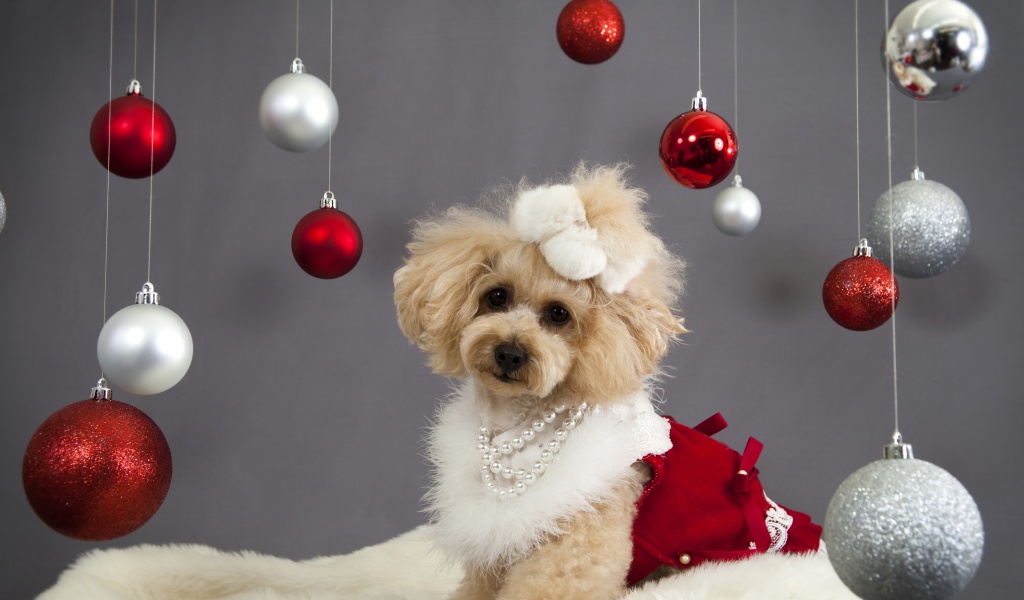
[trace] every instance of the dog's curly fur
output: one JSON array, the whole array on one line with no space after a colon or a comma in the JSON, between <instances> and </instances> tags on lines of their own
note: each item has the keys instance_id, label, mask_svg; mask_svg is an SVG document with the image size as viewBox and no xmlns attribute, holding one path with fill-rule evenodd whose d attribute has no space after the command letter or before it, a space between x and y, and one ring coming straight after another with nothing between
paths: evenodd
<instances>
[{"instance_id":1,"label":"dog's curly fur","mask_svg":"<svg viewBox=\"0 0 1024 600\"><path fill-rule=\"evenodd\" d=\"M650 229L649 217L642 210L646 193L625 183L626 165L591 168L581 163L564 182L576 187L590 226L601 232L601 241L610 254L645 257L643 268L622 293L608 293L594 278L575 282L555 273L536 244L519 239L508 223L511 204L529 185L524 181L484 208L457 207L416 223L407 261L394 275L398 320L403 333L429 355L429 365L440 375L471 380L481 417L495 428L510 429L546 406L613 403L645 389L676 336L686 331L676 306L683 287L683 264ZM526 557L507 565L467 564L467 577L454 597L463 600L477 599L618 598L625 592L625 577L632 555L631 531L636 502L648 475L640 463L631 478L618 483L612 498L578 514L566 515L557 535L550 535ZM497 346L510 343L523 350L526 358L522 367L506 373L495 357Z\"/></svg>"}]
</instances>

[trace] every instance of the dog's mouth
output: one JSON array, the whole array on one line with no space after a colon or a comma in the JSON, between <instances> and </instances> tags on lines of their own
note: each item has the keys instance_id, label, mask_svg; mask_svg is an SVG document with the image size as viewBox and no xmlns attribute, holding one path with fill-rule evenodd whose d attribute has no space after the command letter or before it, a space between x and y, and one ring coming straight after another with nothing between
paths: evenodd
<instances>
[{"instance_id":1,"label":"dog's mouth","mask_svg":"<svg viewBox=\"0 0 1024 600\"><path fill-rule=\"evenodd\" d=\"M505 383L514 383L520 381L512 377L506 373L492 374L497 379Z\"/></svg>"}]
</instances>

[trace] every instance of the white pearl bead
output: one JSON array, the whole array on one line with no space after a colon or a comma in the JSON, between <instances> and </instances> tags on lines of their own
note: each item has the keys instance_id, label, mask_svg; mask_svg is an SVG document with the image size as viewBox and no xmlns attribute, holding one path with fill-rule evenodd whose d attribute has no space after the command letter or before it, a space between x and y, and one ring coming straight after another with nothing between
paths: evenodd
<instances>
[{"instance_id":1,"label":"white pearl bead","mask_svg":"<svg viewBox=\"0 0 1024 600\"><path fill-rule=\"evenodd\" d=\"M510 440L510 444L512 448L517 449L521 449L525 444L525 440L521 437L515 437Z\"/></svg>"},{"instance_id":2,"label":"white pearl bead","mask_svg":"<svg viewBox=\"0 0 1024 600\"><path fill-rule=\"evenodd\" d=\"M549 450L545 450L541 452L540 458L541 462L546 463L550 463L553 459L553 453Z\"/></svg>"},{"instance_id":3,"label":"white pearl bead","mask_svg":"<svg viewBox=\"0 0 1024 600\"><path fill-rule=\"evenodd\" d=\"M555 412L551 411L544 414L542 418L544 422L549 423L553 422L557 416Z\"/></svg>"},{"instance_id":4,"label":"white pearl bead","mask_svg":"<svg viewBox=\"0 0 1024 600\"><path fill-rule=\"evenodd\" d=\"M489 472L496 474L501 472L503 467L502 467L501 463L497 461L492 461L489 466Z\"/></svg>"},{"instance_id":5,"label":"white pearl bead","mask_svg":"<svg viewBox=\"0 0 1024 600\"><path fill-rule=\"evenodd\" d=\"M514 487L509 487L506 492L506 498L512 498L516 496L516 491Z\"/></svg>"},{"instance_id":6,"label":"white pearl bead","mask_svg":"<svg viewBox=\"0 0 1024 600\"><path fill-rule=\"evenodd\" d=\"M536 476L532 473L527 473L523 476L522 480L527 486L531 486L535 484L537 480Z\"/></svg>"},{"instance_id":7,"label":"white pearl bead","mask_svg":"<svg viewBox=\"0 0 1024 600\"><path fill-rule=\"evenodd\" d=\"M481 472L485 480L489 478L493 478L493 476L490 470L490 465L482 465Z\"/></svg>"},{"instance_id":8,"label":"white pearl bead","mask_svg":"<svg viewBox=\"0 0 1024 600\"><path fill-rule=\"evenodd\" d=\"M496 446L492 446L489 448L489 452L496 457L499 453L499 451L497 447Z\"/></svg>"},{"instance_id":9,"label":"white pearl bead","mask_svg":"<svg viewBox=\"0 0 1024 600\"><path fill-rule=\"evenodd\" d=\"M538 475L542 473L546 470L546 464L543 462L535 462L532 469L533 473Z\"/></svg>"},{"instance_id":10,"label":"white pearl bead","mask_svg":"<svg viewBox=\"0 0 1024 600\"><path fill-rule=\"evenodd\" d=\"M532 441L535 437L535 431L532 429L522 431L522 439L526 441Z\"/></svg>"},{"instance_id":11,"label":"white pearl bead","mask_svg":"<svg viewBox=\"0 0 1024 600\"><path fill-rule=\"evenodd\" d=\"M556 439L548 442L546 446L549 451L554 453L558 452L561 448L561 443Z\"/></svg>"},{"instance_id":12,"label":"white pearl bead","mask_svg":"<svg viewBox=\"0 0 1024 600\"><path fill-rule=\"evenodd\" d=\"M567 439L568 431L564 428L558 428L555 432L555 440L559 442L563 442Z\"/></svg>"},{"instance_id":13,"label":"white pearl bead","mask_svg":"<svg viewBox=\"0 0 1024 600\"><path fill-rule=\"evenodd\" d=\"M562 404L563 405L558 405L553 408L553 410L557 413L561 413L566 411L566 405Z\"/></svg>"},{"instance_id":14,"label":"white pearl bead","mask_svg":"<svg viewBox=\"0 0 1024 600\"><path fill-rule=\"evenodd\" d=\"M493 492L497 490L496 485L493 479L491 480L485 481L485 488L490 491Z\"/></svg>"},{"instance_id":15,"label":"white pearl bead","mask_svg":"<svg viewBox=\"0 0 1024 600\"><path fill-rule=\"evenodd\" d=\"M487 443L483 442L477 444L477 450L481 452L485 452L487 451L489 447Z\"/></svg>"},{"instance_id":16,"label":"white pearl bead","mask_svg":"<svg viewBox=\"0 0 1024 600\"><path fill-rule=\"evenodd\" d=\"M519 469L515 471L515 478L518 480L522 480L527 474L527 472L523 469Z\"/></svg>"},{"instance_id":17,"label":"white pearl bead","mask_svg":"<svg viewBox=\"0 0 1024 600\"><path fill-rule=\"evenodd\" d=\"M539 432L543 430L545 426L545 422L542 420L536 420L532 422L531 428L536 432Z\"/></svg>"},{"instance_id":18,"label":"white pearl bead","mask_svg":"<svg viewBox=\"0 0 1024 600\"><path fill-rule=\"evenodd\" d=\"M527 487L525 483L521 481L518 481L514 484L513 489L515 493L521 495L527 491Z\"/></svg>"},{"instance_id":19,"label":"white pearl bead","mask_svg":"<svg viewBox=\"0 0 1024 600\"><path fill-rule=\"evenodd\" d=\"M499 446L499 450L502 455L507 455L512 453L513 449L509 442L504 442Z\"/></svg>"},{"instance_id":20,"label":"white pearl bead","mask_svg":"<svg viewBox=\"0 0 1024 600\"><path fill-rule=\"evenodd\" d=\"M507 491L505 489L501 489L495 488L497 493L498 497L503 500L506 499L507 495Z\"/></svg>"},{"instance_id":21,"label":"white pearl bead","mask_svg":"<svg viewBox=\"0 0 1024 600\"><path fill-rule=\"evenodd\" d=\"M479 430L480 435L483 436L489 436L490 432L486 427L482 426L481 426Z\"/></svg>"},{"instance_id":22,"label":"white pearl bead","mask_svg":"<svg viewBox=\"0 0 1024 600\"><path fill-rule=\"evenodd\" d=\"M506 479L512 479L514 475L514 470L509 467L504 467L501 472L502 477Z\"/></svg>"},{"instance_id":23,"label":"white pearl bead","mask_svg":"<svg viewBox=\"0 0 1024 600\"><path fill-rule=\"evenodd\" d=\"M562 421L562 427L567 429L571 429L575 427L577 423L573 419L569 418L567 418Z\"/></svg>"},{"instance_id":24,"label":"white pearl bead","mask_svg":"<svg viewBox=\"0 0 1024 600\"><path fill-rule=\"evenodd\" d=\"M489 452L482 452L481 457L482 461L489 464L494 458Z\"/></svg>"}]
</instances>

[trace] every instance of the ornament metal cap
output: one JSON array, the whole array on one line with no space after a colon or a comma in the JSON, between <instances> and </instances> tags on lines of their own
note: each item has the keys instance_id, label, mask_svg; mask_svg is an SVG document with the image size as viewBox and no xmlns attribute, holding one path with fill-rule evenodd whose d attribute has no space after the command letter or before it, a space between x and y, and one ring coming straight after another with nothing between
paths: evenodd
<instances>
[{"instance_id":1,"label":"ornament metal cap","mask_svg":"<svg viewBox=\"0 0 1024 600\"><path fill-rule=\"evenodd\" d=\"M920 170L916 165L911 175L911 180L916 181L925 181L925 176L924 172Z\"/></svg>"},{"instance_id":2,"label":"ornament metal cap","mask_svg":"<svg viewBox=\"0 0 1024 600\"><path fill-rule=\"evenodd\" d=\"M337 209L337 202L333 192L327 190L324 195L320 201L320 208L326 208Z\"/></svg>"},{"instance_id":3,"label":"ornament metal cap","mask_svg":"<svg viewBox=\"0 0 1024 600\"><path fill-rule=\"evenodd\" d=\"M95 387L91 389L90 399L101 400L112 400L112 390L107 386L107 382L105 378L101 377L98 381Z\"/></svg>"},{"instance_id":4,"label":"ornament metal cap","mask_svg":"<svg viewBox=\"0 0 1024 600\"><path fill-rule=\"evenodd\" d=\"M293 61L290 70L291 73L305 73L305 68L303 63L300 58L296 57Z\"/></svg>"},{"instance_id":5,"label":"ornament metal cap","mask_svg":"<svg viewBox=\"0 0 1024 600\"><path fill-rule=\"evenodd\" d=\"M691 106L692 110L699 111L707 111L707 99L702 95L702 91L698 90L695 97L692 100Z\"/></svg>"},{"instance_id":6,"label":"ornament metal cap","mask_svg":"<svg viewBox=\"0 0 1024 600\"><path fill-rule=\"evenodd\" d=\"M734 187L742 188L742 179L740 175L737 173L734 177L731 185Z\"/></svg>"},{"instance_id":7,"label":"ornament metal cap","mask_svg":"<svg viewBox=\"0 0 1024 600\"><path fill-rule=\"evenodd\" d=\"M137 96L141 95L141 85L138 80L132 79L127 88L127 95L133 95Z\"/></svg>"},{"instance_id":8,"label":"ornament metal cap","mask_svg":"<svg viewBox=\"0 0 1024 600\"><path fill-rule=\"evenodd\" d=\"M888 444L883 447L883 455L885 459L912 459L914 458L911 444L903 443L901 434L895 431L892 443Z\"/></svg>"},{"instance_id":9,"label":"ornament metal cap","mask_svg":"<svg viewBox=\"0 0 1024 600\"><path fill-rule=\"evenodd\" d=\"M152 283L147 281L143 286L142 291L136 293L135 304L148 304L159 305L159 295L156 291Z\"/></svg>"},{"instance_id":10,"label":"ornament metal cap","mask_svg":"<svg viewBox=\"0 0 1024 600\"><path fill-rule=\"evenodd\" d=\"M862 238L854 249L853 254L854 257L872 257L872 249L868 243L867 238Z\"/></svg>"}]
</instances>

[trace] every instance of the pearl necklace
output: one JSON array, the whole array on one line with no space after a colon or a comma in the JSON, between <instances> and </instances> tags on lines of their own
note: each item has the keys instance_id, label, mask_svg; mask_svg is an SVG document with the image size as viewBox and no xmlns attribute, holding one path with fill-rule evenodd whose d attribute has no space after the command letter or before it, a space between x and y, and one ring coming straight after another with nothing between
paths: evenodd
<instances>
[{"instance_id":1,"label":"pearl necklace","mask_svg":"<svg viewBox=\"0 0 1024 600\"><path fill-rule=\"evenodd\" d=\"M549 408L540 418L532 421L531 426L509 440L496 446L493 443L495 436L503 432L499 430L491 430L484 426L480 427L477 446L482 462L481 472L484 485L494 496L503 499L513 498L526 493L547 470L549 464L555 460L555 456L560 450L570 431L578 425L588 405L584 402L578 406L561 406ZM568 416L562 420L561 426L554 431L554 438L546 443L539 457L530 470L513 468L510 464L505 462L505 458L521 450L537 438L540 433L561 414L568 411ZM499 474L503 480L511 483L510 487L503 487L498 478Z\"/></svg>"}]
</instances>

